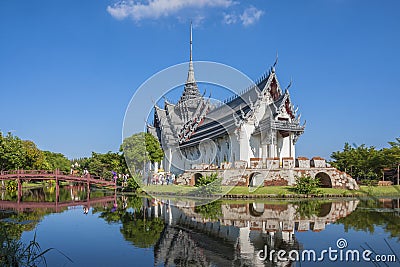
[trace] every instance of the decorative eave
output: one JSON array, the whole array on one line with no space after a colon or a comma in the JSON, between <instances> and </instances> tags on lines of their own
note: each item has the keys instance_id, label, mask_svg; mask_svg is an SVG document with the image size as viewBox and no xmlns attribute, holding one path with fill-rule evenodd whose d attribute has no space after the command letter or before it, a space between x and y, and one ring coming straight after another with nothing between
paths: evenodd
<instances>
[{"instance_id":1,"label":"decorative eave","mask_svg":"<svg viewBox=\"0 0 400 267\"><path fill-rule=\"evenodd\" d=\"M164 103L165 107L170 106L175 107L176 105L170 102L166 99L165 98Z\"/></svg>"},{"instance_id":2,"label":"decorative eave","mask_svg":"<svg viewBox=\"0 0 400 267\"><path fill-rule=\"evenodd\" d=\"M157 105L154 105L155 110L165 111L164 112L167 110L161 108Z\"/></svg>"},{"instance_id":3,"label":"decorative eave","mask_svg":"<svg viewBox=\"0 0 400 267\"><path fill-rule=\"evenodd\" d=\"M275 116L276 117L277 117L284 112L288 114L292 120L295 119L296 115L296 111L295 111L293 106L291 102L290 95L288 89L286 89L284 94L282 95L281 99L279 99L276 101L275 101L273 106L276 107Z\"/></svg>"}]
</instances>

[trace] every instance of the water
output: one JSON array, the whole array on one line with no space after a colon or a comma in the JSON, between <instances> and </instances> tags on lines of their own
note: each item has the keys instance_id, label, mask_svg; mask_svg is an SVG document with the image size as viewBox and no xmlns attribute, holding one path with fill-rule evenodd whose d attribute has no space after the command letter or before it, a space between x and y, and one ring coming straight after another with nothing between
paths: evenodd
<instances>
[{"instance_id":1,"label":"water","mask_svg":"<svg viewBox=\"0 0 400 267\"><path fill-rule=\"evenodd\" d=\"M0 216L1 227L7 227L8 233L28 244L36 234L36 238L42 249L57 248L45 254L48 266L321 266L400 266L399 261L395 262L366 262L360 257L366 249L373 251L370 258L380 255L396 254L400 257L400 199L344 199L301 201L263 200L248 201L222 200L204 206L180 208L173 206L173 200L152 199L143 197L122 195L99 190L92 190L89 195L85 187L66 187L60 190L60 197L56 200L53 188L43 188L25 191L22 200L18 203L14 194L1 191ZM348 250L359 250L360 262L345 259ZM303 250L314 250L316 255L315 259L301 261ZM321 258L321 250L337 250L337 261L330 260L327 252ZM298 254L300 261L288 260L288 254L295 258ZM278 250L286 254L282 257L278 257ZM72 264L60 251L73 260ZM264 250L268 257L263 260ZM341 243L337 244L338 239L342 239Z\"/></svg>"}]
</instances>

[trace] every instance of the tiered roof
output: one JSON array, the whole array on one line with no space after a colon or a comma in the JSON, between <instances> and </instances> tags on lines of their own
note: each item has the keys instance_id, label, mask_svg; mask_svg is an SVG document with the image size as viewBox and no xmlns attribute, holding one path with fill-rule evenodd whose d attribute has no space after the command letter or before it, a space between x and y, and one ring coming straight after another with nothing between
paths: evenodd
<instances>
[{"instance_id":1,"label":"tiered roof","mask_svg":"<svg viewBox=\"0 0 400 267\"><path fill-rule=\"evenodd\" d=\"M260 121L255 122L256 126L255 133L270 129L295 132L297 137L303 133L305 125L300 126L300 116L297 115L297 111L291 103L289 91L290 84L283 93L275 72L276 61L269 72L264 74L255 84L246 89L238 95L230 98L218 107L212 108L210 104L210 99L206 100L200 93L195 78L192 57L192 26L190 32L190 57L188 74L182 95L176 105L172 104L165 100L164 109L155 106L154 119L154 125L148 127L148 131L159 138L163 146L171 146L178 145L182 147L194 146L206 138L215 138L222 136L237 130L243 123L256 120L254 114L262 102L267 104L272 114L266 113Z\"/></svg>"}]
</instances>

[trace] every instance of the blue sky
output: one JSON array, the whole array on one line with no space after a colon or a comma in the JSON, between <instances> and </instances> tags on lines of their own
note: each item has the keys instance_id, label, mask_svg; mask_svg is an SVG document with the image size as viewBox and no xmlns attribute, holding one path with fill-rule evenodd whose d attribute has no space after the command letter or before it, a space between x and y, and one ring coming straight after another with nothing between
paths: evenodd
<instances>
[{"instance_id":1,"label":"blue sky","mask_svg":"<svg viewBox=\"0 0 400 267\"><path fill-rule=\"evenodd\" d=\"M399 111L400 57L400 26L400 1L332 0L275 1L261 0L159 0L127 1L95 0L25 1L1 0L0 8L0 130L4 132L12 131L21 138L33 140L41 149L61 152L70 157L88 156L93 151L99 152L116 151L119 147L125 110L136 89L152 75L165 68L188 60L188 48L189 20L194 21L194 60L214 61L229 65L256 79L273 64L277 51L279 55L277 72L281 85L285 87L292 78L291 100L300 107L299 111L307 122L306 133L298 140L297 155L329 157L330 153L343 147L344 142L373 145L379 148L400 135Z\"/></svg>"}]
</instances>

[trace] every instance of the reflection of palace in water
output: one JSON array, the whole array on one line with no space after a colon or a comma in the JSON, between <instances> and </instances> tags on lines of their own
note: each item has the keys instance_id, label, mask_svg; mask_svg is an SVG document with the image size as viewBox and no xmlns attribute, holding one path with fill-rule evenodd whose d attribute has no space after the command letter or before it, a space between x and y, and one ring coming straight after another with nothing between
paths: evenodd
<instances>
[{"instance_id":1,"label":"reflection of palace in water","mask_svg":"<svg viewBox=\"0 0 400 267\"><path fill-rule=\"evenodd\" d=\"M160 217L164 219L167 225L161 235L154 249L155 257L155 266L164 265L185 266L189 265L198 266L232 266L236 265L245 266L290 266L292 262L280 262L275 258L274 262L259 260L256 254L266 246L268 251L275 250L298 250L303 249L295 237L295 231L319 231L324 230L326 225L348 215L355 210L358 204L358 200L337 202L325 202L319 203L315 213L304 216L300 206L318 202L289 203L283 204L248 203L238 204L221 204L222 216L215 220L202 218L193 208L180 208L159 202L148 206L147 217Z\"/></svg>"}]
</instances>

